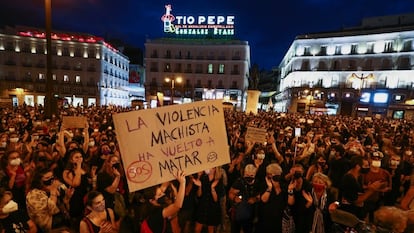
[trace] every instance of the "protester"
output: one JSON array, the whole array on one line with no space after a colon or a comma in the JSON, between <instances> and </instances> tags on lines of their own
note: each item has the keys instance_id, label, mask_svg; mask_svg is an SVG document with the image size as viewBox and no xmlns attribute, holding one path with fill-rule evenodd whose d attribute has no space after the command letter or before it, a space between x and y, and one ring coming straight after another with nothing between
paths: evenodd
<instances>
[{"instance_id":1,"label":"protester","mask_svg":"<svg viewBox=\"0 0 414 233\"><path fill-rule=\"evenodd\" d=\"M240 233L242 229L243 233L252 233L254 228L254 222L253 222L256 217L256 205L260 199L260 192L259 188L255 182L256 172L257 174L257 168L252 164L248 164L244 169L243 176L236 180L231 186L229 190L228 195L229 200L233 203L231 210L230 218L231 222L231 233Z\"/></svg>"},{"instance_id":2,"label":"protester","mask_svg":"<svg viewBox=\"0 0 414 233\"><path fill-rule=\"evenodd\" d=\"M114 211L111 209L106 207L105 202L104 196L100 192L96 191L90 191L86 197L86 210L87 212L83 218L80 222L79 231L81 233L117 233L119 228L119 222L116 221Z\"/></svg>"},{"instance_id":3,"label":"protester","mask_svg":"<svg viewBox=\"0 0 414 233\"><path fill-rule=\"evenodd\" d=\"M185 173L182 171L176 171L175 177L179 183L178 191L172 183L168 182L161 185L156 185L152 187L148 188L144 191L144 198L145 198L142 210L140 212L142 221L141 226L141 232L147 232L143 229L150 229L154 233L172 233L172 229L170 221L171 219L175 218L183 204L185 192L186 182ZM167 187L171 187L172 189L168 195L166 193Z\"/></svg>"},{"instance_id":4,"label":"protester","mask_svg":"<svg viewBox=\"0 0 414 233\"><path fill-rule=\"evenodd\" d=\"M53 172L49 168L39 167L35 170L29 191L26 196L26 202L28 214L30 217L43 232L48 232L54 229L66 228L70 228L69 217L69 201L73 193L73 188L63 188L61 181L55 179Z\"/></svg>"}]
</instances>

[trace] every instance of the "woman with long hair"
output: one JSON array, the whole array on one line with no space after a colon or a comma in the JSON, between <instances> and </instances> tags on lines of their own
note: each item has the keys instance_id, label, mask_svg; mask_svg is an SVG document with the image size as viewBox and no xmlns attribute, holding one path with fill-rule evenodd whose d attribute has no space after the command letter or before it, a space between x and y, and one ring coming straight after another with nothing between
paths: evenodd
<instances>
[{"instance_id":1,"label":"woman with long hair","mask_svg":"<svg viewBox=\"0 0 414 233\"><path fill-rule=\"evenodd\" d=\"M119 232L119 223L115 219L115 215L112 209L106 207L105 202L104 196L100 192L96 191L91 191L87 193L86 204L87 213L84 218L80 221L79 226L79 233L115 233Z\"/></svg>"},{"instance_id":2,"label":"woman with long hair","mask_svg":"<svg viewBox=\"0 0 414 233\"><path fill-rule=\"evenodd\" d=\"M69 201L73 193L73 188L68 188L64 189L61 182L55 178L53 171L46 167L38 167L34 172L29 190L26 196L26 202L28 214L29 216L43 232L50 232L52 229L69 227L68 219Z\"/></svg>"},{"instance_id":3,"label":"woman with long hair","mask_svg":"<svg viewBox=\"0 0 414 233\"><path fill-rule=\"evenodd\" d=\"M70 206L76 206L76 208L71 208L69 212L73 225L78 226L80 221L83 216L84 204L83 199L89 190L93 189L92 183L92 179L89 179L90 177L87 167L83 160L84 154L82 150L77 148L69 151L67 163L62 175L64 183L70 187L74 188L74 193L70 200ZM95 174L90 175L93 177Z\"/></svg>"}]
</instances>

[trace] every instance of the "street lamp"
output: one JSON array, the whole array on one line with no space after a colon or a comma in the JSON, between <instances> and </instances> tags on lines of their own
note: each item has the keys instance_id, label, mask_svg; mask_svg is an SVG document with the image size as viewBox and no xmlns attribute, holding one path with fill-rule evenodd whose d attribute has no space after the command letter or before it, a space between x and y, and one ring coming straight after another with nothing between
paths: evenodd
<instances>
[{"instance_id":1,"label":"street lamp","mask_svg":"<svg viewBox=\"0 0 414 233\"><path fill-rule=\"evenodd\" d=\"M170 104L173 105L174 103L174 94L175 82L180 83L182 82L182 78L181 77L177 77L173 78L166 77L165 80L165 82L170 83L171 81L171 85L170 100Z\"/></svg>"},{"instance_id":2,"label":"street lamp","mask_svg":"<svg viewBox=\"0 0 414 233\"><path fill-rule=\"evenodd\" d=\"M45 0L45 12L46 34L46 48L47 52L46 56L46 96L44 104L45 104L45 113L47 118L51 118L52 114L56 111L56 101L53 101L53 97L52 68L52 51L51 24L52 26L51 19L51 0Z\"/></svg>"}]
</instances>

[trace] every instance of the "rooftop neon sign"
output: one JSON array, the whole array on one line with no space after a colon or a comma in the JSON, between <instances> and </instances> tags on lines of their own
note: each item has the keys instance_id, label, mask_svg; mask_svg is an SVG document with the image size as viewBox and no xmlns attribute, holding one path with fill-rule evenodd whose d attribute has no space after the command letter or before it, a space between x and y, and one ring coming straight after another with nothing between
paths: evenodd
<instances>
[{"instance_id":1,"label":"rooftop neon sign","mask_svg":"<svg viewBox=\"0 0 414 233\"><path fill-rule=\"evenodd\" d=\"M233 36L235 32L234 24L235 16L224 16L220 15L214 16L210 15L206 16L202 15L196 16L189 15L185 16L181 15L179 16L175 16L171 13L172 9L171 5L165 5L165 14L161 18L163 25L164 32L179 35L205 35L228 36Z\"/></svg>"}]
</instances>

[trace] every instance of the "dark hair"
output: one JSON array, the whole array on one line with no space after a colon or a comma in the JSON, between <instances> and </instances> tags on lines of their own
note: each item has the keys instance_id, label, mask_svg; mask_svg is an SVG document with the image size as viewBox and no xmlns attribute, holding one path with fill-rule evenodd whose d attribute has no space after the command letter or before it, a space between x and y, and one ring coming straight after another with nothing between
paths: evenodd
<instances>
[{"instance_id":1,"label":"dark hair","mask_svg":"<svg viewBox=\"0 0 414 233\"><path fill-rule=\"evenodd\" d=\"M86 206L92 206L92 203L95 198L100 195L104 195L100 192L95 190L91 190L93 191L88 192L86 196Z\"/></svg>"},{"instance_id":2,"label":"dark hair","mask_svg":"<svg viewBox=\"0 0 414 233\"><path fill-rule=\"evenodd\" d=\"M8 164L8 160L10 155L13 153L18 153L20 157L20 155L21 155L19 151L15 150L9 150L1 157L0 166L3 170L5 170Z\"/></svg>"},{"instance_id":3,"label":"dark hair","mask_svg":"<svg viewBox=\"0 0 414 233\"><path fill-rule=\"evenodd\" d=\"M339 153L341 157L343 157L345 153L345 150L343 146L341 145L334 145L333 144L332 149L336 149L334 150Z\"/></svg>"},{"instance_id":4,"label":"dark hair","mask_svg":"<svg viewBox=\"0 0 414 233\"><path fill-rule=\"evenodd\" d=\"M351 159L350 161L351 169L356 167L356 165L360 165L358 166L362 167L364 158L362 156L354 155Z\"/></svg>"},{"instance_id":5,"label":"dark hair","mask_svg":"<svg viewBox=\"0 0 414 233\"><path fill-rule=\"evenodd\" d=\"M44 186L42 180L43 175L49 172L53 172L54 171L49 168L51 167L36 166L33 175L31 179L30 188L30 190L35 189L42 189Z\"/></svg>"}]
</instances>

